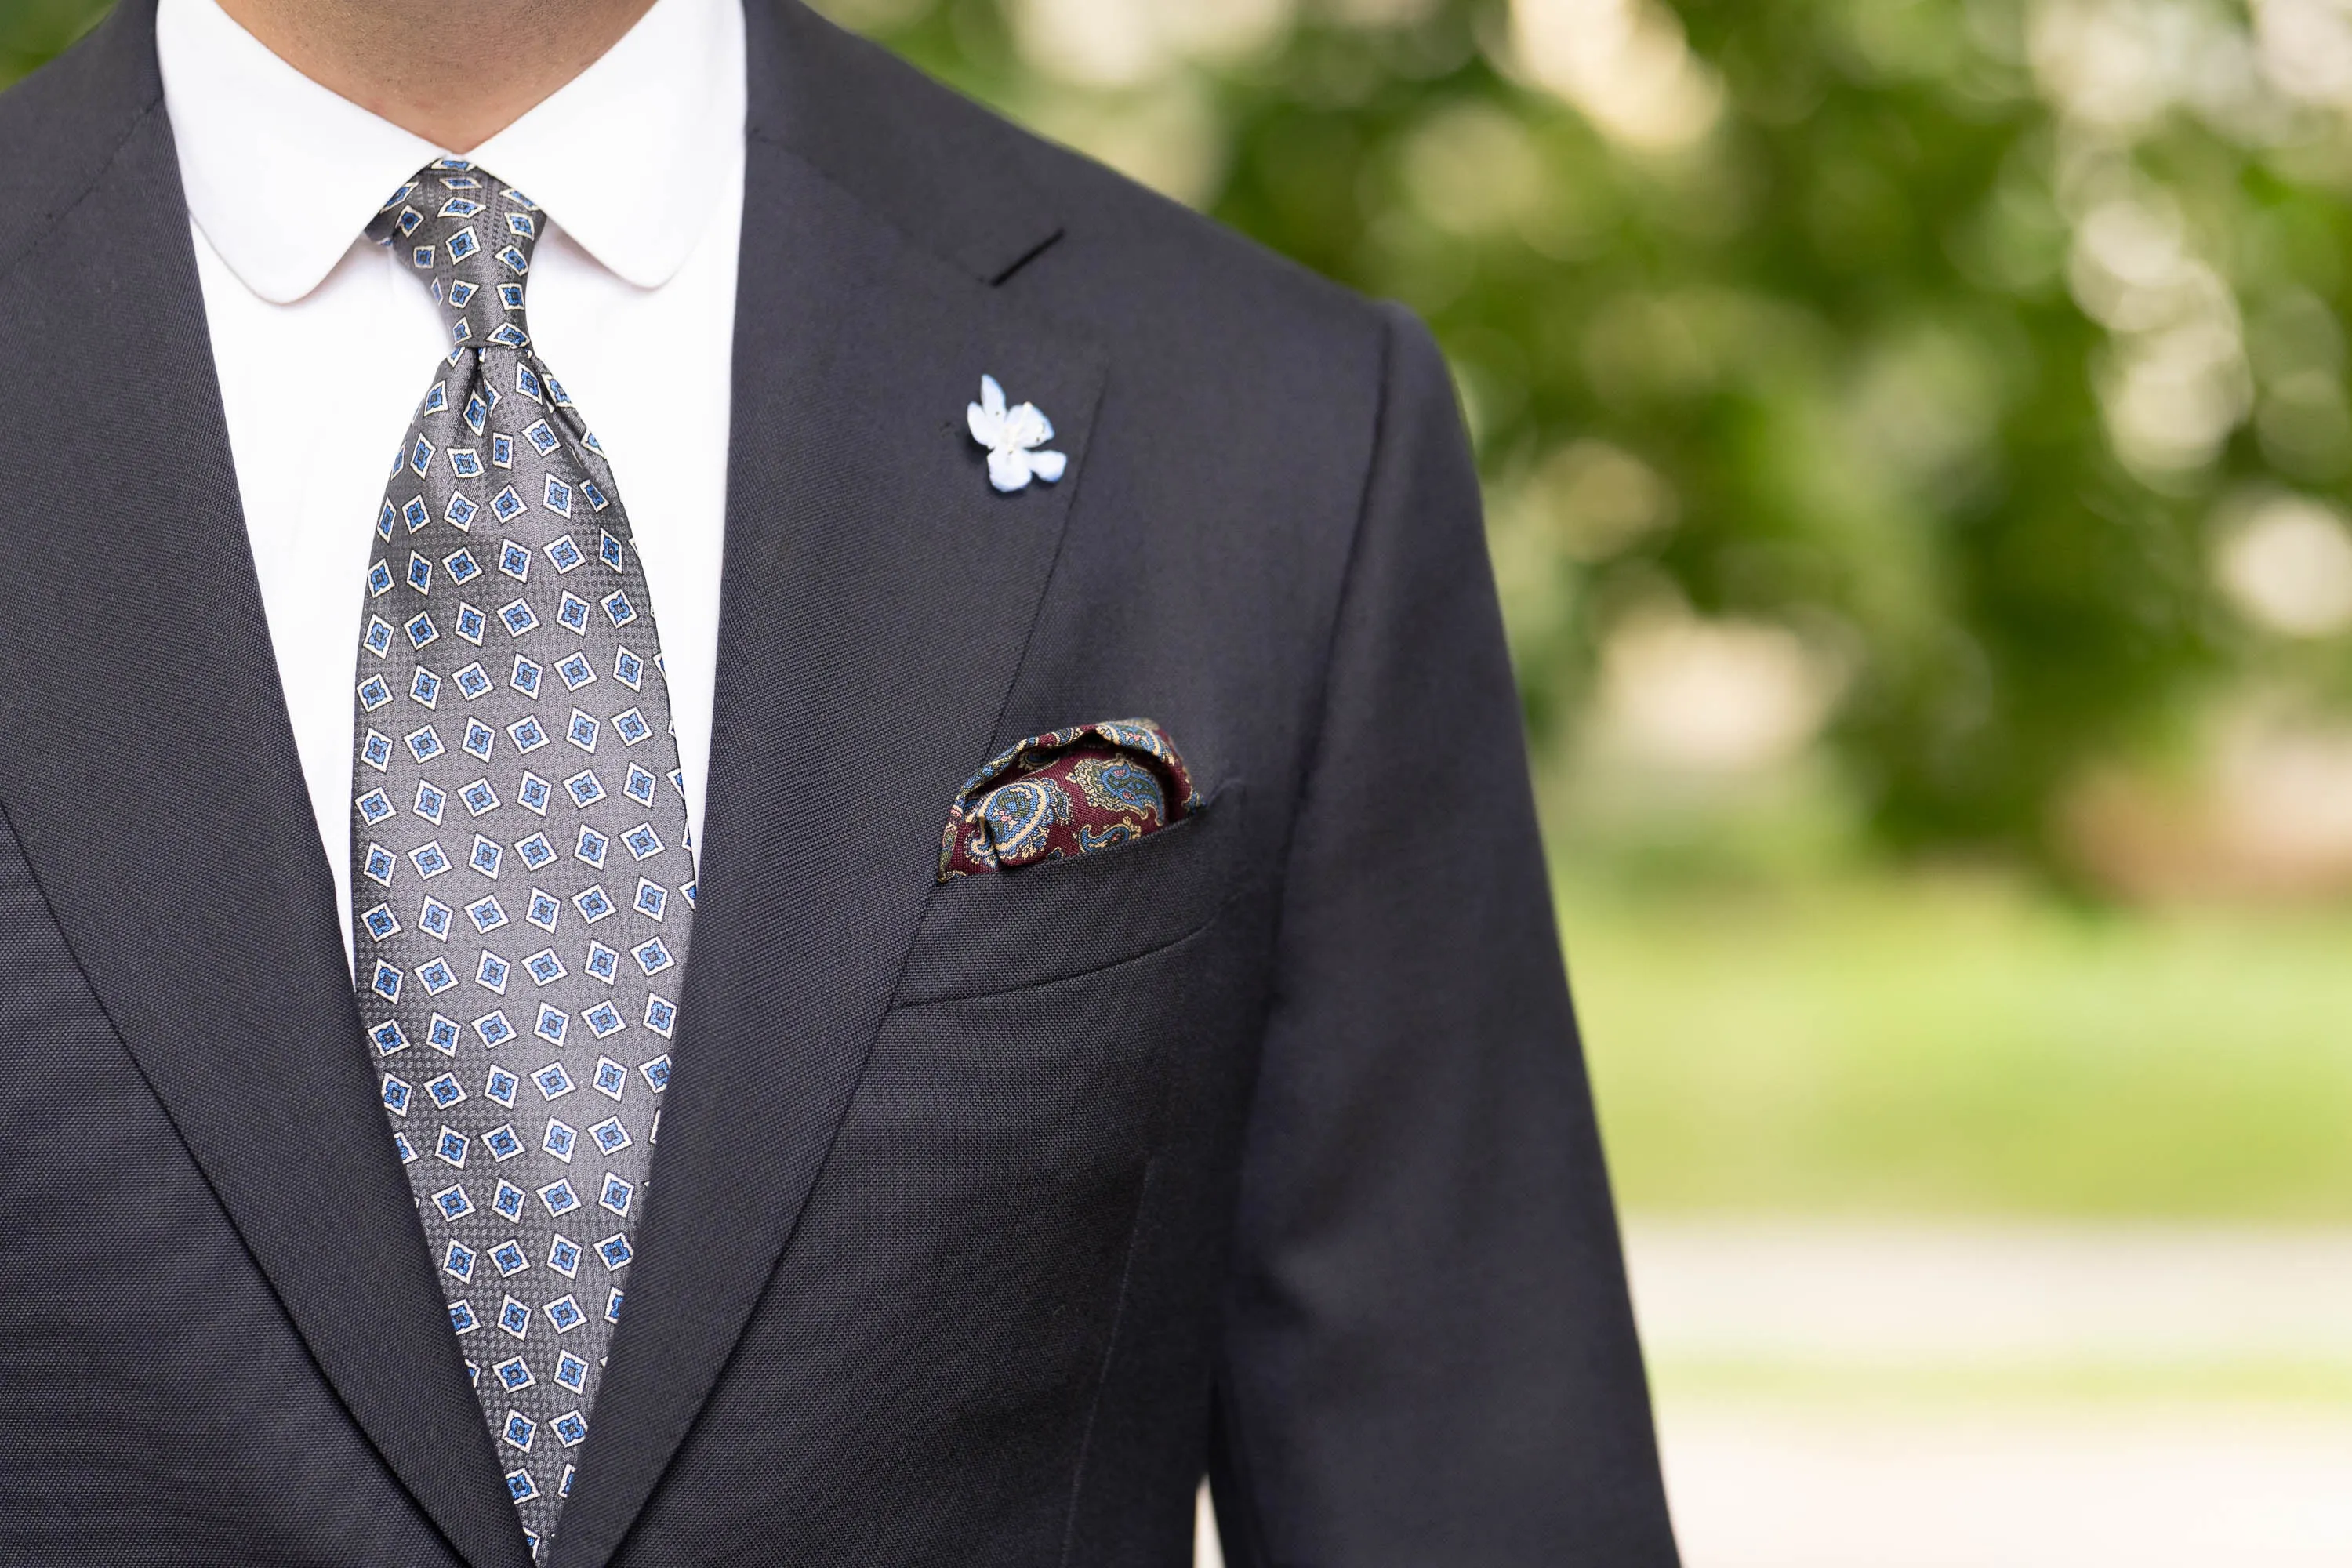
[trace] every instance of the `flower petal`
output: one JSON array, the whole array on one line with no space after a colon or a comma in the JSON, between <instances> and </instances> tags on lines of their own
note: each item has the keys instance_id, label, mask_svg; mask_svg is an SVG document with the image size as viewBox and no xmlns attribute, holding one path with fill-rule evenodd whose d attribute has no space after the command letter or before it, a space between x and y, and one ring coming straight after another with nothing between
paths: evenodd
<instances>
[{"instance_id":1,"label":"flower petal","mask_svg":"<svg viewBox=\"0 0 2352 1568\"><path fill-rule=\"evenodd\" d=\"M1052 450L1040 450L1025 453L1035 478L1049 483L1057 482L1063 476L1066 464L1066 454Z\"/></svg>"},{"instance_id":2,"label":"flower petal","mask_svg":"<svg viewBox=\"0 0 2352 1568\"><path fill-rule=\"evenodd\" d=\"M1002 412L991 413L979 403L968 404L968 426L973 438L982 445L993 448L1005 444L1003 440L1004 420Z\"/></svg>"},{"instance_id":3,"label":"flower petal","mask_svg":"<svg viewBox=\"0 0 2352 1568\"><path fill-rule=\"evenodd\" d=\"M998 491L1009 493L1027 488L1032 477L1031 455L1022 450L999 447L992 450L989 456L989 468L992 484Z\"/></svg>"},{"instance_id":4,"label":"flower petal","mask_svg":"<svg viewBox=\"0 0 2352 1568\"><path fill-rule=\"evenodd\" d=\"M1006 399L1002 386L992 374L983 374L982 380L982 405L989 413L1001 418L1006 410Z\"/></svg>"},{"instance_id":5,"label":"flower petal","mask_svg":"<svg viewBox=\"0 0 2352 1568\"><path fill-rule=\"evenodd\" d=\"M1005 438L1010 444L1024 447L1037 447L1053 437L1053 428L1048 419L1034 404L1023 403L1010 410L1005 418L1004 428Z\"/></svg>"}]
</instances>

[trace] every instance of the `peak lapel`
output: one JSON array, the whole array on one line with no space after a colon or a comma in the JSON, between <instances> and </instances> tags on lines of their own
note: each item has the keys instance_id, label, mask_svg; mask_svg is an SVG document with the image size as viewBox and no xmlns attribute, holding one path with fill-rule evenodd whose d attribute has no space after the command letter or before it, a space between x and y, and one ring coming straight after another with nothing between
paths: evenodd
<instances>
[{"instance_id":1,"label":"peak lapel","mask_svg":"<svg viewBox=\"0 0 2352 1568\"><path fill-rule=\"evenodd\" d=\"M81 970L353 1419L451 1542L476 1568L521 1568L527 1559L389 1139L339 942L335 901L294 751L236 489L173 150L154 83L151 7L131 0L74 65L99 80L88 123L131 126L97 178L0 282L0 795Z\"/></svg>"},{"instance_id":2,"label":"peak lapel","mask_svg":"<svg viewBox=\"0 0 2352 1568\"><path fill-rule=\"evenodd\" d=\"M1015 307L992 282L1053 234L1034 212L992 207L994 230L929 228L922 244L900 227L908 185L872 165L844 169L825 151L861 143L841 127L763 124L761 105L773 100L777 23L790 28L800 107L820 112L858 94L859 58L795 8L771 15L753 1L753 106L736 341L733 435L710 803L677 1044L627 1302L577 1481L556 1536L555 1568L600 1568L612 1558L694 1422L777 1265L846 1111L935 876L938 837L956 786L990 749L1061 539L1105 374L1099 353ZM1059 484L999 495L963 418L985 372L1048 413L1071 467Z\"/></svg>"}]
</instances>

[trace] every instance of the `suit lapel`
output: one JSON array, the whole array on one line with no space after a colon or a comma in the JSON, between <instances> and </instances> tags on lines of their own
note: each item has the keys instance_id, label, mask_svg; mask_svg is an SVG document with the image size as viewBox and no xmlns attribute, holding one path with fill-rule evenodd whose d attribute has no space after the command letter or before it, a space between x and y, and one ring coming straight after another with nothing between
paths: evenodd
<instances>
[{"instance_id":1,"label":"suit lapel","mask_svg":"<svg viewBox=\"0 0 2352 1568\"><path fill-rule=\"evenodd\" d=\"M89 126L115 125L86 195L62 213L0 289L0 797L82 971L333 1388L415 1500L476 1568L521 1568L526 1555L388 1135L340 945L336 905L287 720L236 488L174 156L154 74L152 5L131 0L66 68L85 72Z\"/></svg>"},{"instance_id":2,"label":"suit lapel","mask_svg":"<svg viewBox=\"0 0 2352 1568\"><path fill-rule=\"evenodd\" d=\"M839 121L846 105L882 99L857 79L877 63L792 5L772 13L753 0L752 110L736 344L732 450L709 818L676 1056L627 1300L579 1476L556 1536L556 1568L601 1568L617 1549L712 1389L793 1232L855 1090L934 878L939 837L956 785L988 752L1056 552L1105 371L1097 352L1024 313L991 282L1052 237L1051 224L1002 183L962 194L972 221L950 221L865 133ZM962 416L985 372L1049 413L1072 468L1057 486L997 495Z\"/></svg>"}]
</instances>

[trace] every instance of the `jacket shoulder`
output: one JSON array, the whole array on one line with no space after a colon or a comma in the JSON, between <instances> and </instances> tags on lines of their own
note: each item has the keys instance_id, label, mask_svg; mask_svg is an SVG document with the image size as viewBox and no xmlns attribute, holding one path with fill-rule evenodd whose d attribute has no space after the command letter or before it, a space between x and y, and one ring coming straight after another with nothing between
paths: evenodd
<instances>
[{"instance_id":1,"label":"jacket shoulder","mask_svg":"<svg viewBox=\"0 0 2352 1568\"><path fill-rule=\"evenodd\" d=\"M793 139L831 168L864 166L858 187L906 203L901 224L1018 296L1090 331L1108 347L1172 352L1163 363L1223 362L1245 385L1253 366L1277 357L1296 374L1311 370L1372 390L1394 314L1077 152L1015 124L877 46L787 6L786 58L822 63L828 80L804 83L805 99L855 106L832 126L800 121Z\"/></svg>"},{"instance_id":2,"label":"jacket shoulder","mask_svg":"<svg viewBox=\"0 0 2352 1568\"><path fill-rule=\"evenodd\" d=\"M1038 258L1045 273L1084 299L1114 304L1128 320L1171 335L1204 334L1237 352L1255 342L1275 353L1352 355L1380 345L1391 325L1391 311L1240 233L1084 155L1025 132L1020 132L1024 171L1052 207L1064 216L1065 233L1056 246Z\"/></svg>"}]
</instances>

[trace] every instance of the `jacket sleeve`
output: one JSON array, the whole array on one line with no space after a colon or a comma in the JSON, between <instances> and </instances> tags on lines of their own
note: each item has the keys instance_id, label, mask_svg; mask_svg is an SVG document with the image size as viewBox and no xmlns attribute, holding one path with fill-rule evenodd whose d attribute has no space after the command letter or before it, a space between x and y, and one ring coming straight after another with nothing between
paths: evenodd
<instances>
[{"instance_id":1,"label":"jacket sleeve","mask_svg":"<svg viewBox=\"0 0 2352 1568\"><path fill-rule=\"evenodd\" d=\"M1485 546L1477 483L1444 363L1422 327L1399 310L1391 316L1380 435L1329 657L1323 710L1284 876L1276 988L1241 1173L1235 1248L1225 1296L1211 1468L1222 1537L1234 1568L1644 1568L1675 1562L1618 1236L1554 925L1518 712Z\"/></svg>"}]
</instances>

